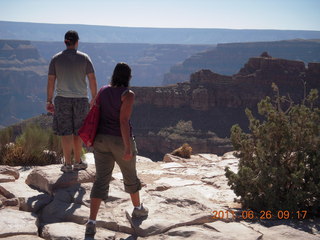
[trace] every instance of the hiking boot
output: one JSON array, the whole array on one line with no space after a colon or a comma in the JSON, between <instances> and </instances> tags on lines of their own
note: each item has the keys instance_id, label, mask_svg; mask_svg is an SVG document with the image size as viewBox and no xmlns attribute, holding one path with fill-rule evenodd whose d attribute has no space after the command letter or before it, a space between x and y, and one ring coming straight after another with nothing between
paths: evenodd
<instances>
[{"instance_id":1,"label":"hiking boot","mask_svg":"<svg viewBox=\"0 0 320 240\"><path fill-rule=\"evenodd\" d=\"M65 173L68 173L73 171L72 168L72 166L70 165L66 165L64 164L61 168L60 170Z\"/></svg>"},{"instance_id":2,"label":"hiking boot","mask_svg":"<svg viewBox=\"0 0 320 240\"><path fill-rule=\"evenodd\" d=\"M139 208L135 207L132 213L132 217L135 218L139 218L148 216L148 212L149 212L148 208L144 207L143 208L143 204L141 204L141 209L137 209Z\"/></svg>"},{"instance_id":3,"label":"hiking boot","mask_svg":"<svg viewBox=\"0 0 320 240\"><path fill-rule=\"evenodd\" d=\"M81 160L81 162L79 163L75 163L73 169L76 170L85 170L88 166L87 162L85 160Z\"/></svg>"},{"instance_id":4,"label":"hiking boot","mask_svg":"<svg viewBox=\"0 0 320 240\"><path fill-rule=\"evenodd\" d=\"M94 223L90 222L89 221L86 225L85 235L88 236L94 236L96 232L96 225Z\"/></svg>"}]
</instances>

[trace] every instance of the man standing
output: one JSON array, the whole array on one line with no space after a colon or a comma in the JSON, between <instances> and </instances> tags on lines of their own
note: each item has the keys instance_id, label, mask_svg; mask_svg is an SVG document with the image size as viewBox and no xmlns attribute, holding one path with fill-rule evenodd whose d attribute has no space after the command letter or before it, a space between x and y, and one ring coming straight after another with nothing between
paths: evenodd
<instances>
[{"instance_id":1,"label":"man standing","mask_svg":"<svg viewBox=\"0 0 320 240\"><path fill-rule=\"evenodd\" d=\"M79 37L76 31L70 30L65 35L66 50L60 52L53 56L49 66L47 90L47 103L46 108L48 112L54 113L53 126L53 130L55 134L61 136L61 142L65 161L63 166L61 167L61 171L66 172L72 172L72 165L71 158L72 150L75 159L74 170L83 170L87 168L87 163L81 159L82 145L82 140L78 135L78 131L89 110L89 106L87 92L87 85L86 78L87 76L91 93L91 105L97 93L97 85L93 65L88 55L77 50ZM53 103L53 97L56 88L56 96Z\"/></svg>"}]
</instances>

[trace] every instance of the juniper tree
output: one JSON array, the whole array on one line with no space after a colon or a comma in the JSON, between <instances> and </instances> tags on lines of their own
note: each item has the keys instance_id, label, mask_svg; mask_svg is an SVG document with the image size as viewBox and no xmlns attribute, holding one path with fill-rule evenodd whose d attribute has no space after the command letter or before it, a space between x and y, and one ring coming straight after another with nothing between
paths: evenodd
<instances>
[{"instance_id":1,"label":"juniper tree","mask_svg":"<svg viewBox=\"0 0 320 240\"><path fill-rule=\"evenodd\" d=\"M280 96L278 87L273 84L273 88L275 95L273 98L267 97L258 103L258 112L261 116L258 120L248 108L245 112L249 120L249 130L246 134L238 125L234 125L231 129L231 139L239 161L238 171L236 174L228 168L225 169L229 184L236 194L240 197L243 207L255 210L287 210L291 211L304 210L315 213L319 211L320 199L320 111L316 104L318 96L318 91L314 89L299 104L295 104L289 96Z\"/></svg>"}]
</instances>

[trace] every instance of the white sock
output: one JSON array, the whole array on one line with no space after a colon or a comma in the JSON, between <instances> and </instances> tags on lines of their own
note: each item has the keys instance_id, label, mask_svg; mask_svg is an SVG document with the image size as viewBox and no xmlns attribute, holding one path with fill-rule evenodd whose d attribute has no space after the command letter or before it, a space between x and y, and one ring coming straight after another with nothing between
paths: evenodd
<instances>
[{"instance_id":1,"label":"white sock","mask_svg":"<svg viewBox=\"0 0 320 240\"><path fill-rule=\"evenodd\" d=\"M137 207L135 207L136 209L141 210L142 208L142 204L141 204Z\"/></svg>"},{"instance_id":2,"label":"white sock","mask_svg":"<svg viewBox=\"0 0 320 240\"><path fill-rule=\"evenodd\" d=\"M87 224L90 223L96 224L96 221L94 220L88 219Z\"/></svg>"}]
</instances>

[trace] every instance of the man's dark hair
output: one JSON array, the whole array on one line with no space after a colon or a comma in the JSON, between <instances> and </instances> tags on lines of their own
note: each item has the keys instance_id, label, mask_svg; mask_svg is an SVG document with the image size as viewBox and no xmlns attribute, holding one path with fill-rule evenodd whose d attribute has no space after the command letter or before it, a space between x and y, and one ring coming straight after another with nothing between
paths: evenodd
<instances>
[{"instance_id":1,"label":"man's dark hair","mask_svg":"<svg viewBox=\"0 0 320 240\"><path fill-rule=\"evenodd\" d=\"M129 86L129 82L131 78L131 68L125 63L122 62L117 64L114 70L111 81L111 86L118 87L127 87Z\"/></svg>"},{"instance_id":2,"label":"man's dark hair","mask_svg":"<svg viewBox=\"0 0 320 240\"><path fill-rule=\"evenodd\" d=\"M64 41L67 46L74 46L79 39L78 33L77 32L73 30L68 30L70 31L66 32L65 36L65 40Z\"/></svg>"}]
</instances>

